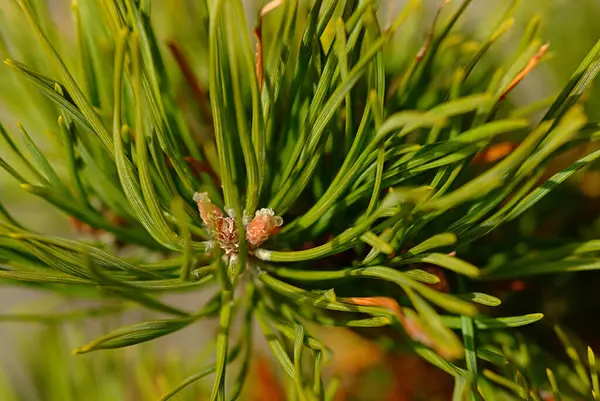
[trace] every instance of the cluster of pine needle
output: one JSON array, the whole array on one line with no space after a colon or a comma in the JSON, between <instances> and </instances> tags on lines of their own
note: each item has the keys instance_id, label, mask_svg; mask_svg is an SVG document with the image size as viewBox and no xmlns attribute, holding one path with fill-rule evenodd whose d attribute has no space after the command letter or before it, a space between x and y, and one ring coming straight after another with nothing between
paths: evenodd
<instances>
[{"instance_id":1,"label":"cluster of pine needle","mask_svg":"<svg viewBox=\"0 0 600 401\"><path fill-rule=\"evenodd\" d=\"M148 0L73 1L74 39L65 36L70 29L54 23L45 1L18 0L18 23L0 28L7 74L19 90L1 93L2 102L29 117L16 127L0 127L3 148L9 151L0 166L25 190L72 217L80 235L74 240L36 231L0 204L0 279L78 299L96 299L101 307L40 316L39 320L58 320L72 313L106 315L137 307L157 312L162 316L120 327L76 349L75 354L126 347L163 337L210 318L218 319L213 361L161 395L164 401L206 375L214 377L210 400L236 399L241 393L253 353L253 337L264 335L283 374L289 376L291 400L333 400L335 387L324 381L323 370L335 355L310 332L315 325L359 328L364 333L383 333L455 378L454 400L561 399L597 398L599 393L594 355L591 348L585 364L565 333L557 329L575 365L546 370L544 378L531 374L528 363L542 350L529 348L511 333L544 317L533 309L523 316L493 312L502 299L484 292L490 282L600 268L600 239L565 239L543 244L533 236L519 238L519 249L499 248L481 257L487 239L504 235L504 228L520 224L556 187L600 158L600 149L584 155L549 177L546 168L562 152L600 139L600 124L587 119L580 99L600 69L600 41L589 52L559 94L524 106L511 99L515 89L546 57L549 45L538 38L539 20L532 19L512 51L499 61L487 53L510 30L517 1L509 2L486 39L474 45L455 27L472 1L443 1L432 22L421 21L419 0L378 13L378 1L274 0L249 17L241 0L155 3ZM164 300L163 293L201 290L213 295L205 305L174 305ZM171 35L160 35L156 18L166 23ZM569 207L569 201L554 199L555 208Z\"/></svg>"}]
</instances>

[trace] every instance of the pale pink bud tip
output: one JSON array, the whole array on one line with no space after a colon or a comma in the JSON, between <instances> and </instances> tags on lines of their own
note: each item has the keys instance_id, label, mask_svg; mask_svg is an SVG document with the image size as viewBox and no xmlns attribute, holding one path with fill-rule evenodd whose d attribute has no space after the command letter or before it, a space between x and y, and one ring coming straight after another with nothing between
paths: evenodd
<instances>
[{"instance_id":1,"label":"pale pink bud tip","mask_svg":"<svg viewBox=\"0 0 600 401\"><path fill-rule=\"evenodd\" d=\"M193 200L198 203L199 202L210 202L210 200L208 196L208 193L204 192L203 193L195 192L193 196Z\"/></svg>"},{"instance_id":2,"label":"pale pink bud tip","mask_svg":"<svg viewBox=\"0 0 600 401\"><path fill-rule=\"evenodd\" d=\"M264 208L257 211L253 220L246 226L246 238L250 249L253 249L259 246L267 240L271 236L277 233L280 227L283 223L283 219L279 216L276 217L272 209Z\"/></svg>"},{"instance_id":3,"label":"pale pink bud tip","mask_svg":"<svg viewBox=\"0 0 600 401\"><path fill-rule=\"evenodd\" d=\"M200 193L196 192L193 198L197 203L200 215L204 223L212 230L216 230L216 221L223 217L223 213L220 208L214 205L210 200L207 193Z\"/></svg>"}]
</instances>

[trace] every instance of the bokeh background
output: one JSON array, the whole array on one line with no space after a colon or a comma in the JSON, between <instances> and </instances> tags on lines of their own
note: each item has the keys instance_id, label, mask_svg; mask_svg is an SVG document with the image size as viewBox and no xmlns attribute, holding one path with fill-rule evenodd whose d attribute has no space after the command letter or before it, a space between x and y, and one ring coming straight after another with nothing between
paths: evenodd
<instances>
[{"instance_id":1,"label":"bokeh background","mask_svg":"<svg viewBox=\"0 0 600 401\"><path fill-rule=\"evenodd\" d=\"M72 357L69 351L102 330L117 327L122 321L108 319L82 324L77 320L61 328L51 325L3 321L6 314L31 310L50 310L62 302L43 293L0 283L0 373L0 400L14 388L19 388L22 400L45 401L40 382L54 388L63 388L64 399L99 400L144 399L133 393L123 393L123 377L127 377L131 385L147 386L148 399L177 382L201 363L202 358L210 358L212 339L217 326L203 323L158 341L151 346ZM494 46L489 57L496 58L508 57L528 23L534 18L541 17L541 36L551 43L549 57L527 77L510 96L512 101L523 104L556 94L594 43L600 38L600 0L523 0L518 7L511 33ZM341 384L348 400L445 400L452 384L422 362L411 357L387 356L384 348L348 331L328 329L317 333L336 351L337 358L331 369L350 379ZM70 237L79 235L69 220L40 199L25 193L4 172L0 170L0 195L3 203L19 219L41 232ZM7 127L13 127L17 121L26 123L33 136L44 143L49 137L45 127L36 126L35 111L27 107L33 88L26 91L12 71L2 65L0 69L0 121ZM257 356L254 360L253 373L245 395L245 399L260 400L283 399L282 383L275 367L270 365L270 355L262 341L257 338ZM462 32L475 40L484 39L509 0L474 0L462 23ZM37 48L32 34L25 27L25 23L14 1L0 0L0 53L10 53L3 40L10 35L31 36L31 47L27 53L29 57L36 57ZM51 29L65 31L65 41L58 46L68 59L69 40L74 40L70 0L51 0L46 3L56 23ZM69 380L88 375L82 381L104 380L107 388L79 399L67 388ZM441 1L424 1L422 11L422 35L414 38L416 49L424 42L434 14ZM158 10L153 14L161 38L185 37L185 25L168 25ZM592 172L580 189L583 194L600 202L600 176ZM593 121L600 119L600 89L597 84L588 94L587 111ZM400 8L403 0L381 1L380 17L384 20L388 14ZM171 302L201 304L204 299L202 294L183 294L172 297ZM159 10L185 0L157 0L152 3ZM262 2L246 1L247 15L254 16ZM546 306L549 310L566 314L570 313L559 303ZM73 377L61 377L57 372L74 371ZM130 314L123 320L139 320L140 314ZM8 95L12 98L10 108L2 102ZM193 60L201 64L203 55L198 53ZM7 157L6 150L0 147L0 156ZM110 372L110 377L98 378L104 372ZM201 389L191 397L202 397ZM249 27L253 26L254 18L248 18ZM51 367L55 367L56 373L48 373ZM401 52L413 49L397 49Z\"/></svg>"}]
</instances>

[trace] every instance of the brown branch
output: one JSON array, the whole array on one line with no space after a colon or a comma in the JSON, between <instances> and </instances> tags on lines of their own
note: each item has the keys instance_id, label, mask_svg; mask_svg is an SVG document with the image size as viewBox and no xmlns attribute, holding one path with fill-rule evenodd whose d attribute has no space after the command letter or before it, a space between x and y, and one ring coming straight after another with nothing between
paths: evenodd
<instances>
[{"instance_id":1,"label":"brown branch","mask_svg":"<svg viewBox=\"0 0 600 401\"><path fill-rule=\"evenodd\" d=\"M420 49L415 56L415 62L420 62L425 56L430 47L434 37L435 31L439 17L443 8L453 0L444 0L438 8L436 13L431 27L428 33L426 41ZM404 75L399 75L393 79L391 83L385 100L388 101L395 95L397 91L403 84L405 79L409 79Z\"/></svg>"},{"instance_id":2,"label":"brown branch","mask_svg":"<svg viewBox=\"0 0 600 401\"><path fill-rule=\"evenodd\" d=\"M188 165L191 169L193 174L198 178L200 178L200 174L204 173L208 175L218 187L222 186L218 175L212 168L208 162L202 161L197 160L190 156L184 156L183 159ZM173 164L170 158L165 156L168 168L173 168Z\"/></svg>"},{"instance_id":3,"label":"brown branch","mask_svg":"<svg viewBox=\"0 0 600 401\"><path fill-rule=\"evenodd\" d=\"M340 301L347 303L363 306L370 306L381 307L392 312L404 329L407 335L412 339L432 348L436 348L436 345L425 331L422 326L419 320L416 320L411 317L404 314L398 302L393 298L381 296L376 296L372 297L363 297L341 298Z\"/></svg>"},{"instance_id":4,"label":"brown branch","mask_svg":"<svg viewBox=\"0 0 600 401\"><path fill-rule=\"evenodd\" d=\"M185 80L189 85L200 107L203 117L209 124L213 124L212 112L208 103L208 94L199 83L187 59L177 44L172 41L168 41L167 45L182 73Z\"/></svg>"},{"instance_id":5,"label":"brown branch","mask_svg":"<svg viewBox=\"0 0 600 401\"><path fill-rule=\"evenodd\" d=\"M256 38L257 42L256 47L256 74L258 83L258 87L259 91L262 91L263 85L263 75L264 71L263 60L262 32L262 20L260 17L258 26L254 30L254 34Z\"/></svg>"},{"instance_id":6,"label":"brown branch","mask_svg":"<svg viewBox=\"0 0 600 401\"><path fill-rule=\"evenodd\" d=\"M262 30L262 20L264 16L278 7L285 2L282 0L273 0L268 3L259 11L258 18L258 23L254 30L254 34L256 38L257 42L256 47L256 73L258 84L259 91L262 91L264 78L264 57L263 53Z\"/></svg>"},{"instance_id":7,"label":"brown branch","mask_svg":"<svg viewBox=\"0 0 600 401\"><path fill-rule=\"evenodd\" d=\"M550 44L546 43L547 44L542 45L539 51L530 59L528 63L510 83L500 96L499 101L502 101L533 69L539 63L542 58L546 53L548 49Z\"/></svg>"},{"instance_id":8,"label":"brown branch","mask_svg":"<svg viewBox=\"0 0 600 401\"><path fill-rule=\"evenodd\" d=\"M417 61L421 61L430 47L431 43L433 42L433 38L435 33L435 29L440 15L442 10L445 6L451 2L451 0L444 0L442 4L438 8L431 28L428 35L426 42L423 46L419 51L415 57Z\"/></svg>"},{"instance_id":9,"label":"brown branch","mask_svg":"<svg viewBox=\"0 0 600 401\"><path fill-rule=\"evenodd\" d=\"M341 298L340 301L356 305L365 306L372 306L381 307L387 309L391 311L396 315L399 320L402 320L404 316L400 307L398 303L395 299L389 297L379 296L374 296L372 297L357 297Z\"/></svg>"},{"instance_id":10,"label":"brown branch","mask_svg":"<svg viewBox=\"0 0 600 401\"><path fill-rule=\"evenodd\" d=\"M470 163L475 165L480 164L493 163L507 156L517 147L518 147L518 143L508 142L501 142L491 146L476 154Z\"/></svg>"}]
</instances>

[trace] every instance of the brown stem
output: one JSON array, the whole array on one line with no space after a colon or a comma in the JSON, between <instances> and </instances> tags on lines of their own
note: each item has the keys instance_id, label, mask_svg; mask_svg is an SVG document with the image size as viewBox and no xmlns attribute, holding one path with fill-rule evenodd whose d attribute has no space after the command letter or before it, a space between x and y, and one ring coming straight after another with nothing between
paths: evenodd
<instances>
[{"instance_id":1,"label":"brown stem","mask_svg":"<svg viewBox=\"0 0 600 401\"><path fill-rule=\"evenodd\" d=\"M184 79L189 85L200 107L203 116L205 120L212 125L213 123L212 115L208 101L208 94L200 84L195 75L186 57L176 43L168 40L167 45L183 75Z\"/></svg>"},{"instance_id":2,"label":"brown stem","mask_svg":"<svg viewBox=\"0 0 600 401\"><path fill-rule=\"evenodd\" d=\"M523 80L540 61L541 59L546 53L549 47L549 43L545 43L547 44L542 45L538 52L530 59L528 63L510 83L500 96L499 101L501 101Z\"/></svg>"}]
</instances>

